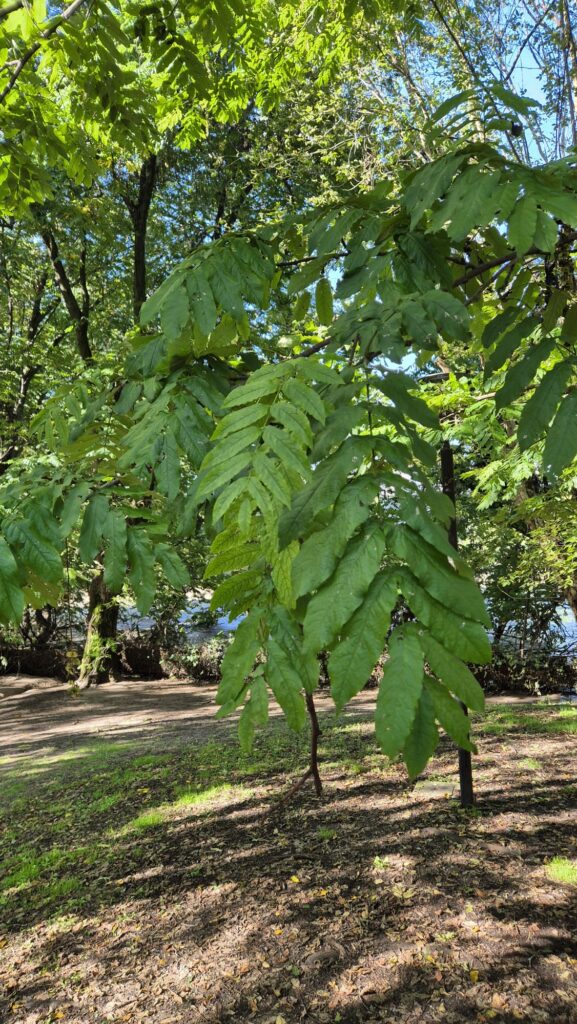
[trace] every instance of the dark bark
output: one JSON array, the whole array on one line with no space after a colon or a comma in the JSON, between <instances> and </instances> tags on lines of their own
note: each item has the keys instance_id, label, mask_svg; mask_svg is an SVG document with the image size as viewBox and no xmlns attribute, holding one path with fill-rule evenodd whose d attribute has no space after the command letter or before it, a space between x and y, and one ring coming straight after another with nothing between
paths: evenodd
<instances>
[{"instance_id":1,"label":"dark bark","mask_svg":"<svg viewBox=\"0 0 577 1024\"><path fill-rule=\"evenodd\" d=\"M78 301L68 274L60 257L58 245L54 235L48 227L41 230L41 236L47 248L53 268L56 282L69 315L74 325L76 347L79 355L85 363L90 363L94 359L89 340L89 325L90 299L86 282L86 244L82 247L80 257L80 282L82 294L81 302Z\"/></svg>"},{"instance_id":2,"label":"dark bark","mask_svg":"<svg viewBox=\"0 0 577 1024\"><path fill-rule=\"evenodd\" d=\"M313 695L306 693L306 705L311 725L311 740L309 765L306 771L282 795L274 804L273 810L277 810L285 806L300 790L310 777L313 780L317 796L322 796L323 788L319 770L318 755L318 741L321 733Z\"/></svg>"},{"instance_id":3,"label":"dark bark","mask_svg":"<svg viewBox=\"0 0 577 1024\"><path fill-rule=\"evenodd\" d=\"M3 449L0 453L0 477L4 474L20 449L20 435L16 425L22 420L26 401L32 381L42 368L38 363L26 362L21 367L17 394L12 402L3 403L0 407L0 416L8 428L3 440ZM56 307L54 303L46 309L42 310L42 303L49 274L45 270L36 281L32 308L26 331L25 353L30 355L44 324Z\"/></svg>"},{"instance_id":4,"label":"dark bark","mask_svg":"<svg viewBox=\"0 0 577 1024\"><path fill-rule=\"evenodd\" d=\"M321 732L319 725L317 713L312 694L306 693L306 704L311 724L310 770L314 783L317 796L321 796L323 791L322 782L320 776L318 762L318 742Z\"/></svg>"},{"instance_id":5,"label":"dark bark","mask_svg":"<svg viewBox=\"0 0 577 1024\"><path fill-rule=\"evenodd\" d=\"M474 807L475 799L473 783L472 760L470 751L459 748L459 770L460 792L460 803L462 807L467 808ZM449 442L445 441L441 448L441 481L443 493L451 499L454 508L456 508L456 496L454 462L453 453ZM448 539L454 549L458 550L458 533L456 515L451 518L448 529ZM459 702L464 713L468 714L467 707L463 702Z\"/></svg>"},{"instance_id":6,"label":"dark bark","mask_svg":"<svg viewBox=\"0 0 577 1024\"><path fill-rule=\"evenodd\" d=\"M133 200L129 195L123 193L122 197L130 216L133 229L133 313L135 325L139 320L140 310L147 297L146 250L146 239L149 211L157 179L158 159L156 154L152 154L143 161L140 169L137 198Z\"/></svg>"}]
</instances>

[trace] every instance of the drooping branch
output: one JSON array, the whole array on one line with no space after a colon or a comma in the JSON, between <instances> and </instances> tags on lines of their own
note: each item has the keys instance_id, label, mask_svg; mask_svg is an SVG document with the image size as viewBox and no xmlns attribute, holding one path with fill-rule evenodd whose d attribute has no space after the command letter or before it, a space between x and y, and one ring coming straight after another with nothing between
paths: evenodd
<instances>
[{"instance_id":1,"label":"drooping branch","mask_svg":"<svg viewBox=\"0 0 577 1024\"><path fill-rule=\"evenodd\" d=\"M18 60L6 85L0 94L0 103L3 103L15 86L23 70L29 62L41 48L43 42L47 40L57 32L59 28L75 14L88 0L75 0L50 26L41 33L39 38ZM24 4L18 4L17 9Z\"/></svg>"}]
</instances>

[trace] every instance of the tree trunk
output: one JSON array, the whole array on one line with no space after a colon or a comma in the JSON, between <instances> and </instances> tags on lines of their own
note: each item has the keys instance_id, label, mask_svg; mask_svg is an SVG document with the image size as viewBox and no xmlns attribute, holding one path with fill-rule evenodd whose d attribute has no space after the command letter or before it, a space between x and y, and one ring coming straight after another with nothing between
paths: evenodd
<instances>
[{"instance_id":1,"label":"tree trunk","mask_svg":"<svg viewBox=\"0 0 577 1024\"><path fill-rule=\"evenodd\" d=\"M469 808L474 806L475 801L473 784L472 761L470 752L459 747L460 804L464 808ZM454 509L456 506L456 496L453 453L449 442L445 441L441 448L441 482L443 492L451 499ZM456 515L450 521L448 532L448 539L454 549L458 550L458 536ZM463 711L467 715L467 708L464 703L459 702Z\"/></svg>"},{"instance_id":2,"label":"tree trunk","mask_svg":"<svg viewBox=\"0 0 577 1024\"><path fill-rule=\"evenodd\" d=\"M91 582L89 592L88 626L85 645L79 672L78 685L83 689L118 678L120 671L120 659L118 654L116 640L119 607L116 600L112 598L104 582L102 570Z\"/></svg>"},{"instance_id":3,"label":"tree trunk","mask_svg":"<svg viewBox=\"0 0 577 1024\"><path fill-rule=\"evenodd\" d=\"M566 601L570 608L577 622L577 582L567 588L565 594Z\"/></svg>"},{"instance_id":4,"label":"tree trunk","mask_svg":"<svg viewBox=\"0 0 577 1024\"><path fill-rule=\"evenodd\" d=\"M139 322L140 310L147 296L146 263L146 240L149 211L157 179L158 161L157 155L153 153L144 160L140 168L137 199L133 200L127 193L122 196L130 216L133 229L133 313L135 325Z\"/></svg>"},{"instance_id":5,"label":"tree trunk","mask_svg":"<svg viewBox=\"0 0 577 1024\"><path fill-rule=\"evenodd\" d=\"M87 634L78 683L81 688L104 683L119 675L121 666L116 647L118 612L117 600L113 599L104 582L102 570L90 584ZM138 323L140 309L146 298L146 236L149 211L156 181L157 157L153 153L141 164L137 201L132 201L127 195L123 197L129 211L133 228L133 308L134 322ZM89 302L85 277L81 276L81 283L87 309ZM85 267L85 253L81 265Z\"/></svg>"}]
</instances>

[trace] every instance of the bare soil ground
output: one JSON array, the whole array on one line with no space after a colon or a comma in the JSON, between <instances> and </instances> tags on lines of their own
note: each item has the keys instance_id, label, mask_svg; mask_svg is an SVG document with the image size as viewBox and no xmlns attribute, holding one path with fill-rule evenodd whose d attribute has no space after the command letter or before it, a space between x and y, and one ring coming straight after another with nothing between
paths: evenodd
<instances>
[{"instance_id":1,"label":"bare soil ground","mask_svg":"<svg viewBox=\"0 0 577 1024\"><path fill-rule=\"evenodd\" d=\"M369 722L375 695L363 693L339 722L321 696L325 796L319 802L308 788L288 807L269 813L275 799L306 765L306 737L293 737L276 716L251 755L240 755L232 727L214 721L213 689L168 682L112 685L71 698L60 688L17 692L23 681L0 680L2 864L0 871L0 1020L17 1024L218 1024L224 1020L268 1024L431 1024L438 1021L577 1023L577 885L553 880L547 865L554 856L577 860L577 710L569 707L495 703L478 731L477 810L464 814L456 804L455 753L446 742L421 780L409 785L403 767L389 763L375 748Z\"/></svg>"}]
</instances>

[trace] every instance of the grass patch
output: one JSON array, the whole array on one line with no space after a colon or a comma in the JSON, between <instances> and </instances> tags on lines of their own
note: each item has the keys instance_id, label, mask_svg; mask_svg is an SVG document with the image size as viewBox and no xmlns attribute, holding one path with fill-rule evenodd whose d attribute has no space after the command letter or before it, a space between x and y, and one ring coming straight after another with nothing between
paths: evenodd
<instances>
[{"instance_id":1,"label":"grass patch","mask_svg":"<svg viewBox=\"0 0 577 1024\"><path fill-rule=\"evenodd\" d=\"M558 735L577 734L577 709L571 708L543 707L529 705L531 710L527 712L509 708L490 709L485 719L478 722L476 727L478 732L490 735L499 736L506 734L529 734Z\"/></svg>"},{"instance_id":2,"label":"grass patch","mask_svg":"<svg viewBox=\"0 0 577 1024\"><path fill-rule=\"evenodd\" d=\"M545 869L548 877L553 881L565 884L577 885L577 861L559 857L557 857L547 864Z\"/></svg>"},{"instance_id":3,"label":"grass patch","mask_svg":"<svg viewBox=\"0 0 577 1024\"><path fill-rule=\"evenodd\" d=\"M165 813L159 809L151 809L140 814L126 825L126 829L145 830L158 827L166 822Z\"/></svg>"},{"instance_id":4,"label":"grass patch","mask_svg":"<svg viewBox=\"0 0 577 1024\"><path fill-rule=\"evenodd\" d=\"M179 793L176 799L171 804L172 807L192 807L206 804L217 800L223 796L228 796L238 794L239 797L252 795L252 791L242 787L234 787L227 783L223 783L203 790L187 789Z\"/></svg>"}]
</instances>

